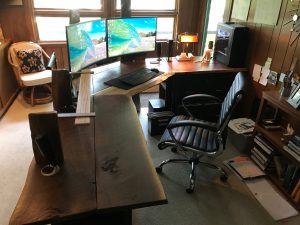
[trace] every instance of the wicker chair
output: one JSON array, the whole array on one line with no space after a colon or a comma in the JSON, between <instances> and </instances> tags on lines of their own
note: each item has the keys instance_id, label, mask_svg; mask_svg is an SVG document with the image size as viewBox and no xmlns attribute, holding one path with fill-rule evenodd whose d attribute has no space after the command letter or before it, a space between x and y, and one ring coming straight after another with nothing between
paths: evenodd
<instances>
[{"instance_id":1,"label":"wicker chair","mask_svg":"<svg viewBox=\"0 0 300 225\"><path fill-rule=\"evenodd\" d=\"M18 42L11 45L8 51L8 60L11 65L15 75L17 81L23 92L23 96L25 101L33 106L36 104L43 104L52 101L52 91L51 89L52 73L51 69L56 63L55 53L53 52L50 57L38 44L31 42ZM48 64L46 67L44 61L48 59Z\"/></svg>"}]
</instances>

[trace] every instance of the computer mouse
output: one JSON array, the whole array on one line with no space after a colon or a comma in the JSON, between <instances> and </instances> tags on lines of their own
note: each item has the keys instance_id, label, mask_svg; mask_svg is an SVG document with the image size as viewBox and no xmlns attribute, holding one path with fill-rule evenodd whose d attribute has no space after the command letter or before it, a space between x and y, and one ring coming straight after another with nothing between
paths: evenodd
<instances>
[{"instance_id":1,"label":"computer mouse","mask_svg":"<svg viewBox=\"0 0 300 225\"><path fill-rule=\"evenodd\" d=\"M159 73L159 70L156 68L151 68L150 70L156 73Z\"/></svg>"}]
</instances>

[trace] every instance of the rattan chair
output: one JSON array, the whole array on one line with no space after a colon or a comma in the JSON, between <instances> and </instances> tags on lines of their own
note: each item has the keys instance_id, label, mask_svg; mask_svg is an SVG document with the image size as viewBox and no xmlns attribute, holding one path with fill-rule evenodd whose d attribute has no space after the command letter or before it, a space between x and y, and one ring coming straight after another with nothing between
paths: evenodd
<instances>
[{"instance_id":1,"label":"rattan chair","mask_svg":"<svg viewBox=\"0 0 300 225\"><path fill-rule=\"evenodd\" d=\"M23 96L25 101L33 106L36 104L40 104L47 103L52 101L52 92L51 88L52 74L51 68L56 64L56 59L54 51L50 57L38 44L31 42L23 42L18 42L11 45L8 51L8 60L14 72L17 81L23 92ZM48 62L47 66L45 63L46 59Z\"/></svg>"}]
</instances>

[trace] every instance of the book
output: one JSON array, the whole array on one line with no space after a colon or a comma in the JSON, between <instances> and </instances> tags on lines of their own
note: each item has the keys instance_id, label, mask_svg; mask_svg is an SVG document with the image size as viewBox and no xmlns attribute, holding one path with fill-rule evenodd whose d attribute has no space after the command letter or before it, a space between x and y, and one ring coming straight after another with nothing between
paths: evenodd
<instances>
[{"instance_id":1,"label":"book","mask_svg":"<svg viewBox=\"0 0 300 225\"><path fill-rule=\"evenodd\" d=\"M291 141L295 143L295 146L296 144L299 148L300 146L300 136L295 135L295 136L292 137Z\"/></svg>"},{"instance_id":2,"label":"book","mask_svg":"<svg viewBox=\"0 0 300 225\"><path fill-rule=\"evenodd\" d=\"M268 163L269 162L269 158L268 158L263 154L265 153L263 153L255 147L252 149L252 153L259 157L264 164Z\"/></svg>"},{"instance_id":3,"label":"book","mask_svg":"<svg viewBox=\"0 0 300 225\"><path fill-rule=\"evenodd\" d=\"M260 169L264 171L265 169L266 171L267 166L262 163L261 162L255 155L251 154L250 157L256 164Z\"/></svg>"},{"instance_id":4,"label":"book","mask_svg":"<svg viewBox=\"0 0 300 225\"><path fill-rule=\"evenodd\" d=\"M283 186L288 192L288 188L292 177L295 171L296 167L294 164L289 164L286 169L284 175Z\"/></svg>"},{"instance_id":5,"label":"book","mask_svg":"<svg viewBox=\"0 0 300 225\"><path fill-rule=\"evenodd\" d=\"M248 157L243 157L242 159L238 158L234 158L225 162L228 166L230 168L242 179L244 180L251 179L267 175Z\"/></svg>"},{"instance_id":6,"label":"book","mask_svg":"<svg viewBox=\"0 0 300 225\"><path fill-rule=\"evenodd\" d=\"M259 138L255 137L254 142L256 145L260 147L260 149L264 150L264 151L267 155L271 155L273 151L273 149L272 149L268 146L264 144L262 144L264 143L260 141Z\"/></svg>"},{"instance_id":7,"label":"book","mask_svg":"<svg viewBox=\"0 0 300 225\"><path fill-rule=\"evenodd\" d=\"M300 172L300 168L298 167L296 167L291 178L290 178L287 190L290 193L292 193L293 190L295 186L296 186L299 179Z\"/></svg>"},{"instance_id":8,"label":"book","mask_svg":"<svg viewBox=\"0 0 300 225\"><path fill-rule=\"evenodd\" d=\"M296 196L297 192L299 192L300 190L300 179L298 179L297 183L293 190L292 191L291 197L294 199Z\"/></svg>"},{"instance_id":9,"label":"book","mask_svg":"<svg viewBox=\"0 0 300 225\"><path fill-rule=\"evenodd\" d=\"M300 147L299 147L296 145L291 141L288 142L288 147L290 147L296 154L300 155Z\"/></svg>"},{"instance_id":10,"label":"book","mask_svg":"<svg viewBox=\"0 0 300 225\"><path fill-rule=\"evenodd\" d=\"M283 150L284 150L290 154L292 156L299 162L300 162L300 156L297 154L291 149L287 146L285 146L287 145L283 146Z\"/></svg>"},{"instance_id":11,"label":"book","mask_svg":"<svg viewBox=\"0 0 300 225\"><path fill-rule=\"evenodd\" d=\"M284 175L284 171L282 163L280 157L276 155L274 155L273 158L274 163L276 170L276 172L279 178L283 178Z\"/></svg>"}]
</instances>

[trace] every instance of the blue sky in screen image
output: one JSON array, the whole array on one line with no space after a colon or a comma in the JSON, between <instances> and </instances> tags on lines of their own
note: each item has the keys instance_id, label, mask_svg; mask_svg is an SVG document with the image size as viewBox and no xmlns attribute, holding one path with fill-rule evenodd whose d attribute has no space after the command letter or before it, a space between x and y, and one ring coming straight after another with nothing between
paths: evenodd
<instances>
[{"instance_id":1,"label":"blue sky in screen image","mask_svg":"<svg viewBox=\"0 0 300 225\"><path fill-rule=\"evenodd\" d=\"M105 21L94 21L91 23L85 23L81 25L83 26L79 28L82 30L85 30L89 35L91 38L92 39L99 39L99 37L104 38L105 36Z\"/></svg>"},{"instance_id":2,"label":"blue sky in screen image","mask_svg":"<svg viewBox=\"0 0 300 225\"><path fill-rule=\"evenodd\" d=\"M123 19L123 21L130 24L136 28L138 32L145 32L145 33L149 32L153 31L152 32L156 31L156 18L129 18L127 19Z\"/></svg>"}]
</instances>

